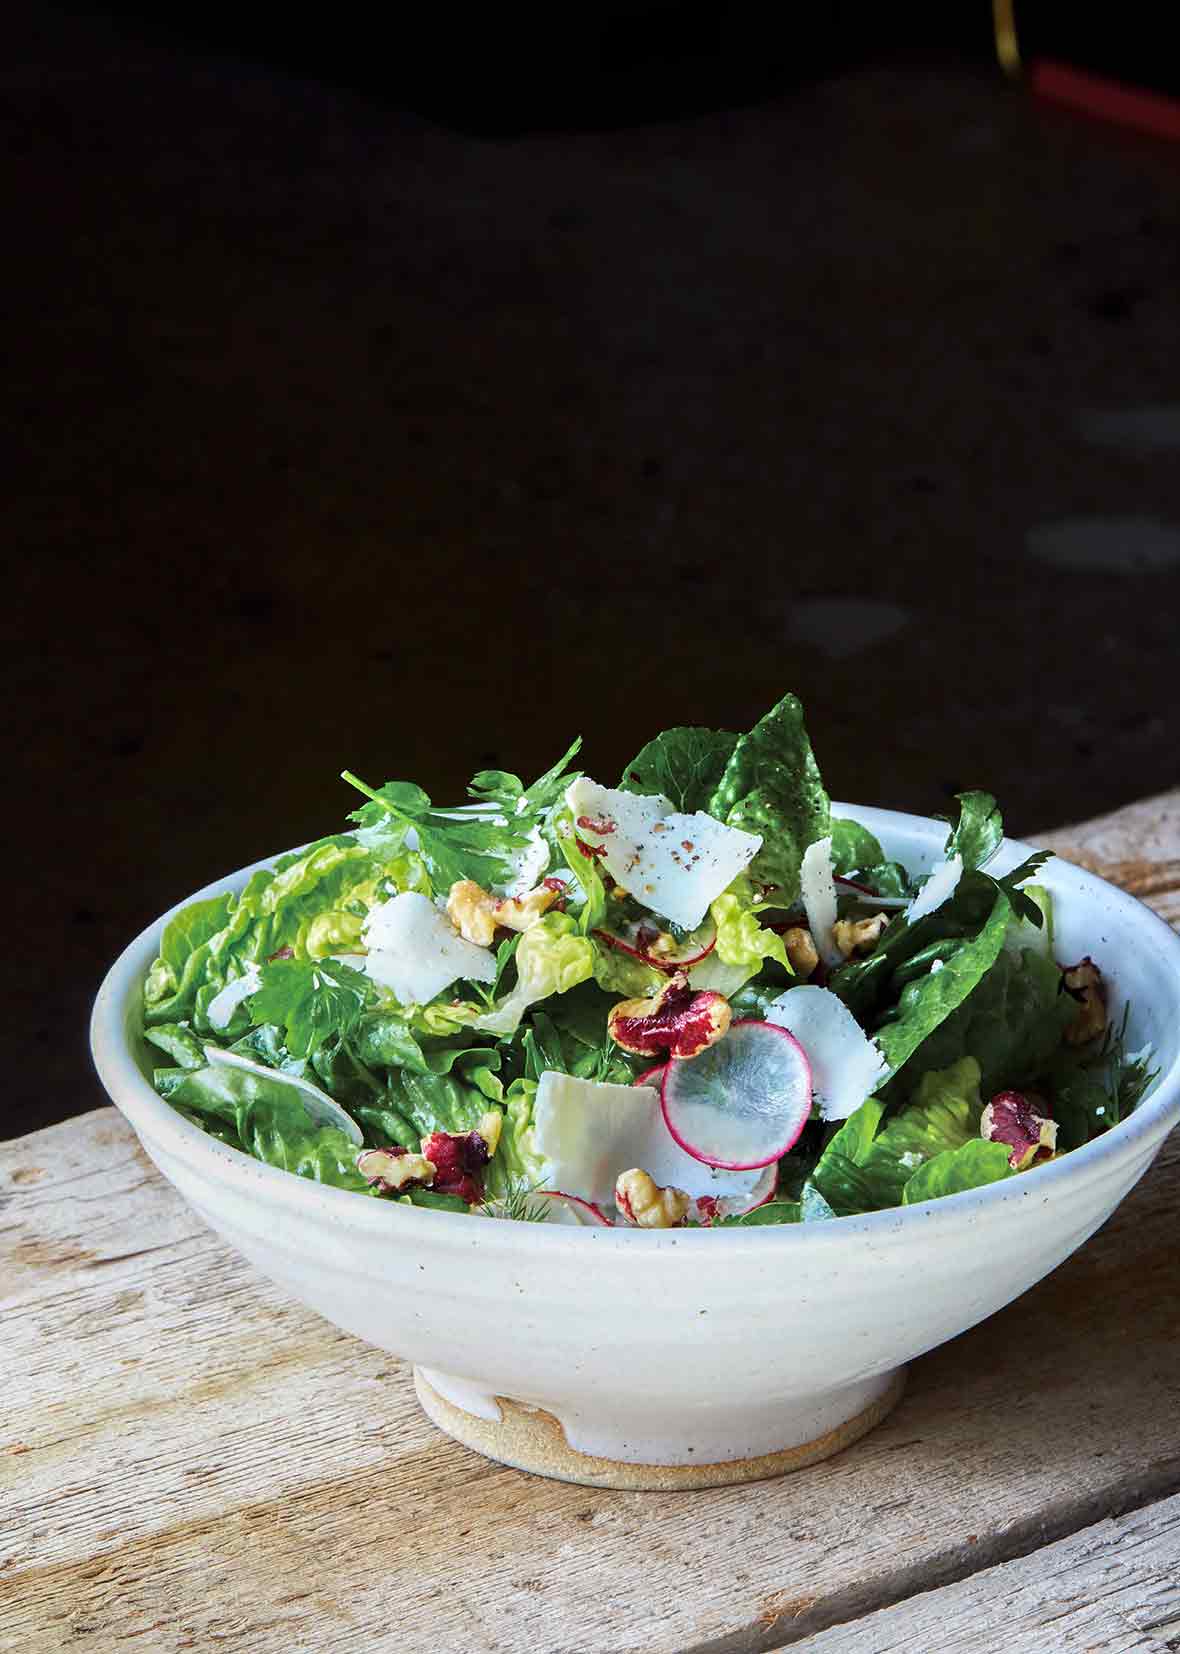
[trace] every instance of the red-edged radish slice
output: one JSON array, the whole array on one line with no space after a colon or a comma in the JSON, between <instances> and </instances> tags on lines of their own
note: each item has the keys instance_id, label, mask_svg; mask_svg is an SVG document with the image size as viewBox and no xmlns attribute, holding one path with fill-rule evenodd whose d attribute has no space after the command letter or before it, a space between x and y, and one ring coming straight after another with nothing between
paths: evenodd
<instances>
[{"instance_id":1,"label":"red-edged radish slice","mask_svg":"<svg viewBox=\"0 0 1180 1654\"><path fill-rule=\"evenodd\" d=\"M835 885L848 890L855 891L865 904L887 909L902 909L909 905L910 898L881 895L859 881L835 874Z\"/></svg>"},{"instance_id":2,"label":"red-edged radish slice","mask_svg":"<svg viewBox=\"0 0 1180 1654\"><path fill-rule=\"evenodd\" d=\"M672 1137L687 1154L709 1166L730 1171L750 1170L771 1164L791 1148L810 1116L812 1097L810 1067L802 1045L785 1029L753 1019L735 1022L725 1037L692 1060L669 1063L662 1081L661 1103L664 1120Z\"/></svg>"},{"instance_id":3,"label":"red-edged radish slice","mask_svg":"<svg viewBox=\"0 0 1180 1654\"><path fill-rule=\"evenodd\" d=\"M702 1196L696 1202L698 1221L706 1225L728 1218L742 1216L774 1200L778 1190L779 1178L778 1162L766 1166L749 1196Z\"/></svg>"},{"instance_id":4,"label":"red-edged radish slice","mask_svg":"<svg viewBox=\"0 0 1180 1654\"><path fill-rule=\"evenodd\" d=\"M611 1222L596 1204L558 1190L536 1190L534 1197L545 1201L546 1222L568 1226L591 1227L612 1227Z\"/></svg>"},{"instance_id":5,"label":"red-edged radish slice","mask_svg":"<svg viewBox=\"0 0 1180 1654\"><path fill-rule=\"evenodd\" d=\"M716 945L716 924L709 917L670 952L653 953L652 946L661 933L658 924L651 921L640 921L629 924L621 932L600 928L593 932L595 937L609 947L624 953L657 970L668 973L690 968L706 958Z\"/></svg>"},{"instance_id":6,"label":"red-edged radish slice","mask_svg":"<svg viewBox=\"0 0 1180 1654\"><path fill-rule=\"evenodd\" d=\"M814 1105L823 1119L843 1120L853 1113L889 1074L888 1063L880 1050L866 1035L844 1003L828 989L813 985L803 985L786 991L766 1008L767 1022L790 1032L805 1050L810 1066Z\"/></svg>"}]
</instances>

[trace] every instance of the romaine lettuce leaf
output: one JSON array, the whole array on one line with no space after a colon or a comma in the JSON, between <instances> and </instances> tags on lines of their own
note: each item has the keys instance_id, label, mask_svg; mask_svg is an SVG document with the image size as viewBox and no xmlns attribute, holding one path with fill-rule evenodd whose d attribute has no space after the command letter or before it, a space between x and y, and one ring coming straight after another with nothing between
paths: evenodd
<instances>
[{"instance_id":1,"label":"romaine lettuce leaf","mask_svg":"<svg viewBox=\"0 0 1180 1654\"><path fill-rule=\"evenodd\" d=\"M981 1092L986 1099L1005 1087L1021 1088L1033 1083L1060 1046L1064 1029L1074 1013L1074 1002L1060 992L1061 973L1053 961L1034 949L1002 947L991 965L955 1010L930 1032L910 1060L904 1076L907 1087L924 1072L945 1068L964 1055L971 1055L981 1064Z\"/></svg>"},{"instance_id":2,"label":"romaine lettuce leaf","mask_svg":"<svg viewBox=\"0 0 1180 1654\"><path fill-rule=\"evenodd\" d=\"M787 905L798 895L800 866L807 846L829 833L830 806L804 726L802 707L796 696L788 694L737 742L708 806L709 813L731 826L762 836L764 844L750 865L750 876L757 882L778 887L780 901Z\"/></svg>"},{"instance_id":3,"label":"romaine lettuce leaf","mask_svg":"<svg viewBox=\"0 0 1180 1654\"><path fill-rule=\"evenodd\" d=\"M708 810L739 737L731 732L693 727L679 727L664 731L646 744L624 770L619 786L622 790L644 795L662 795L670 799L675 811L688 814Z\"/></svg>"},{"instance_id":4,"label":"romaine lettuce leaf","mask_svg":"<svg viewBox=\"0 0 1180 1654\"><path fill-rule=\"evenodd\" d=\"M875 1030L874 1038L895 1075L944 1021L972 993L1000 955L1011 914L1011 906L1005 893L997 888L991 913L976 935L964 940L937 971L933 970L904 987L895 1016Z\"/></svg>"},{"instance_id":5,"label":"romaine lettuce leaf","mask_svg":"<svg viewBox=\"0 0 1180 1654\"><path fill-rule=\"evenodd\" d=\"M984 791L969 791L955 795L959 810L957 821L953 823L943 853L948 859L956 855L961 856L964 869L968 871L982 867L998 849L1003 837L1002 819L994 796Z\"/></svg>"}]
</instances>

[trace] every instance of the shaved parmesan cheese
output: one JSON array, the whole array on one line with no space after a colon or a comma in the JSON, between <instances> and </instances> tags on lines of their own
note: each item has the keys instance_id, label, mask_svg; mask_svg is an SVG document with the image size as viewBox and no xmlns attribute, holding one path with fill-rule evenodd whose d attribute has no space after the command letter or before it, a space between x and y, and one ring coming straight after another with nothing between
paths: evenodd
<instances>
[{"instance_id":1,"label":"shaved parmesan cheese","mask_svg":"<svg viewBox=\"0 0 1180 1654\"><path fill-rule=\"evenodd\" d=\"M458 978L491 983L496 975L496 960L491 950L465 941L448 918L421 893L405 891L370 911L362 933L368 950L363 967L372 980L390 989L401 1005L426 1004Z\"/></svg>"},{"instance_id":2,"label":"shaved parmesan cheese","mask_svg":"<svg viewBox=\"0 0 1180 1654\"><path fill-rule=\"evenodd\" d=\"M519 896L531 891L540 881L548 869L550 857L550 849L539 827L532 827L526 846L511 858L512 876L508 882L493 887L494 894L503 898Z\"/></svg>"},{"instance_id":3,"label":"shaved parmesan cheese","mask_svg":"<svg viewBox=\"0 0 1180 1654\"><path fill-rule=\"evenodd\" d=\"M841 1120L853 1113L888 1075L889 1067L881 1051L865 1034L843 1002L832 991L810 984L788 990L768 1007L765 1020L789 1031L804 1049L811 1067L813 1102L823 1119Z\"/></svg>"},{"instance_id":4,"label":"shaved parmesan cheese","mask_svg":"<svg viewBox=\"0 0 1180 1654\"><path fill-rule=\"evenodd\" d=\"M227 983L207 1005L206 1014L211 1026L220 1033L229 1026L237 1007L257 991L261 983L261 973L257 964L251 962L247 965L243 975Z\"/></svg>"},{"instance_id":5,"label":"shaved parmesan cheese","mask_svg":"<svg viewBox=\"0 0 1180 1654\"><path fill-rule=\"evenodd\" d=\"M940 907L955 891L963 872L963 858L957 854L951 858L942 860L935 866L926 882L905 911L904 916L910 925Z\"/></svg>"},{"instance_id":6,"label":"shaved parmesan cheese","mask_svg":"<svg viewBox=\"0 0 1180 1654\"><path fill-rule=\"evenodd\" d=\"M834 928L837 918L837 902L831 854L832 840L830 835L810 844L803 855L800 871L800 891L806 912L807 922L821 959L826 966L834 967L843 963L843 956L834 941Z\"/></svg>"},{"instance_id":7,"label":"shaved parmesan cheese","mask_svg":"<svg viewBox=\"0 0 1180 1654\"><path fill-rule=\"evenodd\" d=\"M603 787L583 776L568 788L566 797L572 811L578 836L601 853L600 863L613 880L627 890L638 903L688 930L702 923L710 905L748 865L761 846L762 838L724 825L705 813L679 814L665 796L642 796Z\"/></svg>"},{"instance_id":8,"label":"shaved parmesan cheese","mask_svg":"<svg viewBox=\"0 0 1180 1654\"><path fill-rule=\"evenodd\" d=\"M658 1090L649 1086L620 1086L547 1071L540 1078L533 1110L533 1140L536 1151L546 1160L546 1185L593 1203L613 1203L618 1174L637 1167L646 1171L660 1187L677 1187L691 1196L750 1197L766 1174L762 1168L739 1172L717 1171L689 1155L674 1141L663 1120Z\"/></svg>"}]
</instances>

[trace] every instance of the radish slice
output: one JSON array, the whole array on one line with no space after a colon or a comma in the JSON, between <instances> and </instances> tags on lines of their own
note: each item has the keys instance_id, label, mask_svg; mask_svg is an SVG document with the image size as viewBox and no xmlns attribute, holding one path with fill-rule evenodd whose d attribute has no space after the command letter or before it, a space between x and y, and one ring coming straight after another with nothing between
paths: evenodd
<instances>
[{"instance_id":1,"label":"radish slice","mask_svg":"<svg viewBox=\"0 0 1180 1654\"><path fill-rule=\"evenodd\" d=\"M748 1197L729 1197L704 1196L697 1200L697 1214L699 1222L708 1225L723 1219L742 1216L772 1201L777 1193L779 1181L779 1165L775 1162L764 1168L754 1189Z\"/></svg>"},{"instance_id":2,"label":"radish slice","mask_svg":"<svg viewBox=\"0 0 1180 1654\"><path fill-rule=\"evenodd\" d=\"M650 944L660 935L659 926L640 921L630 924L619 932L602 928L593 931L594 936L606 945L658 970L669 973L694 966L707 957L716 945L717 934L715 922L710 918L700 925L671 952L657 953L651 951Z\"/></svg>"},{"instance_id":3,"label":"radish slice","mask_svg":"<svg viewBox=\"0 0 1180 1654\"><path fill-rule=\"evenodd\" d=\"M590 1227L612 1227L610 1221L597 1205L561 1191L551 1190L536 1190L533 1197L545 1200L545 1222L567 1226Z\"/></svg>"},{"instance_id":4,"label":"radish slice","mask_svg":"<svg viewBox=\"0 0 1180 1654\"><path fill-rule=\"evenodd\" d=\"M882 895L855 880L836 874L835 879L836 885L855 891L865 905L873 906L885 909L901 909L908 906L911 898L901 896L897 897Z\"/></svg>"},{"instance_id":5,"label":"radish slice","mask_svg":"<svg viewBox=\"0 0 1180 1654\"><path fill-rule=\"evenodd\" d=\"M843 1002L827 988L803 984L784 993L767 1007L766 1021L791 1033L805 1050L810 1065L814 1102L821 1117L830 1120L846 1119L890 1072L881 1050L867 1037Z\"/></svg>"},{"instance_id":6,"label":"radish slice","mask_svg":"<svg viewBox=\"0 0 1180 1654\"><path fill-rule=\"evenodd\" d=\"M789 1150L799 1136L810 1114L812 1097L809 1061L801 1045L786 1029L752 1019L733 1023L727 1036L690 1061L670 1062L664 1074L661 1097L663 1116L670 1134L686 1153L707 1165L734 1172L770 1165Z\"/></svg>"}]
</instances>

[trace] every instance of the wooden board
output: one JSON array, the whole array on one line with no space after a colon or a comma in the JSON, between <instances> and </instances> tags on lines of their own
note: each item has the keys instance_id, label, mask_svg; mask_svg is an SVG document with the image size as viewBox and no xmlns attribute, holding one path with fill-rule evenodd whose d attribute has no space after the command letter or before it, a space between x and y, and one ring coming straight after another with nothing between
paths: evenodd
<instances>
[{"instance_id":1,"label":"wooden board","mask_svg":"<svg viewBox=\"0 0 1180 1654\"><path fill-rule=\"evenodd\" d=\"M1107 1520L1013 1562L979 1572L961 1583L918 1595L901 1604L791 1644L797 1654L911 1654L924 1650L959 1651L964 1654L1046 1654L1050 1650L1103 1650L1105 1654L1166 1654L1180 1646L1180 1498L1174 1497L1122 1518Z\"/></svg>"},{"instance_id":2,"label":"wooden board","mask_svg":"<svg viewBox=\"0 0 1180 1654\"><path fill-rule=\"evenodd\" d=\"M1180 1276L1175 1247L1180 1145L1175 1139L1103 1231L1061 1269L1003 1313L914 1365L906 1400L881 1429L841 1457L782 1481L695 1495L617 1494L538 1481L485 1462L432 1431L418 1411L407 1370L287 1301L201 1227L157 1175L117 1113L105 1108L0 1149L0 1649L16 1654L217 1648L249 1654L426 1650L733 1654L774 1649L987 1569L1180 1490ZM1093 1621L1079 1648L1153 1647L1113 1640L1118 1624ZM1134 860L1135 843L1115 838L1115 855ZM1161 856L1180 848L1180 819ZM1082 829L1069 842L1089 854Z\"/></svg>"}]
</instances>

